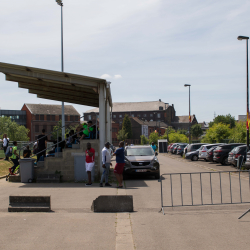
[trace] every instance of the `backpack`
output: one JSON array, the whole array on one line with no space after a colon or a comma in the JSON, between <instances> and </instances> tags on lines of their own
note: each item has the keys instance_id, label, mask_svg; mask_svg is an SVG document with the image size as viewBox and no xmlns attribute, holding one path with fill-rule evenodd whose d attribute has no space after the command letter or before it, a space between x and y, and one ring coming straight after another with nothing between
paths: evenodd
<instances>
[{"instance_id":1,"label":"backpack","mask_svg":"<svg viewBox=\"0 0 250 250\"><path fill-rule=\"evenodd\" d=\"M12 146L8 146L5 154L7 157L11 157L13 153L12 150L13 152L13 147Z\"/></svg>"}]
</instances>

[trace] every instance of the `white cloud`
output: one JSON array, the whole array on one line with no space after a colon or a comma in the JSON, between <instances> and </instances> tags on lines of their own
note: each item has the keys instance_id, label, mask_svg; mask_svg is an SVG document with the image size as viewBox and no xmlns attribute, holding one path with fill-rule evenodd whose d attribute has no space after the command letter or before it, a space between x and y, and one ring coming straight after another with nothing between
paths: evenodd
<instances>
[{"instance_id":1,"label":"white cloud","mask_svg":"<svg viewBox=\"0 0 250 250\"><path fill-rule=\"evenodd\" d=\"M113 78L114 79L118 79L123 77L120 75L116 75L112 76L108 74L104 74L100 76L100 78L107 79L112 79Z\"/></svg>"},{"instance_id":2,"label":"white cloud","mask_svg":"<svg viewBox=\"0 0 250 250\"><path fill-rule=\"evenodd\" d=\"M100 78L107 79L108 79L113 77L108 74L104 74L100 76Z\"/></svg>"}]
</instances>

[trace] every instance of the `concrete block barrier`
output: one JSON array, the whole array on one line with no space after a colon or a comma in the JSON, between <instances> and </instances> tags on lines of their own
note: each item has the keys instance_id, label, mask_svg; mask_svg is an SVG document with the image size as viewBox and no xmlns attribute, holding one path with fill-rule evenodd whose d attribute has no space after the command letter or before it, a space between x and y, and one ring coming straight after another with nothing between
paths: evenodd
<instances>
[{"instance_id":1,"label":"concrete block barrier","mask_svg":"<svg viewBox=\"0 0 250 250\"><path fill-rule=\"evenodd\" d=\"M8 212L50 212L51 210L51 197L49 196L9 196L9 203Z\"/></svg>"},{"instance_id":2,"label":"concrete block barrier","mask_svg":"<svg viewBox=\"0 0 250 250\"><path fill-rule=\"evenodd\" d=\"M127 195L101 195L93 201L91 208L92 211L95 212L133 212L133 196Z\"/></svg>"}]
</instances>

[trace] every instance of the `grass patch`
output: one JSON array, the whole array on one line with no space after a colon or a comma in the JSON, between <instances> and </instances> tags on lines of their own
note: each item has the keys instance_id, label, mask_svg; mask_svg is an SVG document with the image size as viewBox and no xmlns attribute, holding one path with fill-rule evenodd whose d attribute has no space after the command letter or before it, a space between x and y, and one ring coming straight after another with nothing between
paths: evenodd
<instances>
[{"instance_id":1,"label":"grass patch","mask_svg":"<svg viewBox=\"0 0 250 250\"><path fill-rule=\"evenodd\" d=\"M0 159L0 176L3 176L9 173L9 170L8 169L13 166L13 165L12 161L5 161L2 159Z\"/></svg>"}]
</instances>

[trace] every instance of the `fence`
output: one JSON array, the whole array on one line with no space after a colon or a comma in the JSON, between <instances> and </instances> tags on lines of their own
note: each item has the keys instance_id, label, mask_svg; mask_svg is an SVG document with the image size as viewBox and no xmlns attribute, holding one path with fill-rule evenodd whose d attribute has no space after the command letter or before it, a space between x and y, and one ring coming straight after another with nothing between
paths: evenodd
<instances>
[{"instance_id":1,"label":"fence","mask_svg":"<svg viewBox=\"0 0 250 250\"><path fill-rule=\"evenodd\" d=\"M164 215L164 207L194 206L211 205L233 204L250 203L250 191L249 193L250 184L250 171L246 170L240 171L229 171L207 172L179 173L162 174L159 182L161 182L161 210ZM244 177L244 182L242 184L242 174ZM165 193L165 189L169 189L167 193ZM245 179L249 179L247 182Z\"/></svg>"}]
</instances>

